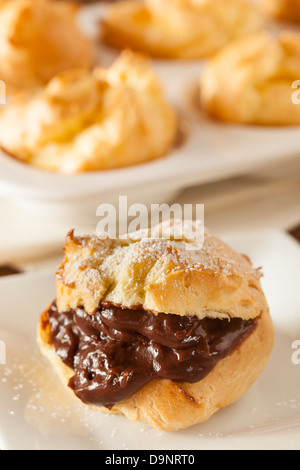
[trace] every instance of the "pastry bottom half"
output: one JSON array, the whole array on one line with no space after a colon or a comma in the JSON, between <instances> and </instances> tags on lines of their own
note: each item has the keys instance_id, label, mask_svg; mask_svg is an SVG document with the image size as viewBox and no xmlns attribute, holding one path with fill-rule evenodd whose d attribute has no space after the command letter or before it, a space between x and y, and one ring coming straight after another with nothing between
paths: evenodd
<instances>
[{"instance_id":1,"label":"pastry bottom half","mask_svg":"<svg viewBox=\"0 0 300 470\"><path fill-rule=\"evenodd\" d=\"M248 337L241 342L227 357L219 361L209 374L203 379L197 383L177 382L163 378L154 379L131 396L111 408L90 406L106 413L122 414L132 421L137 421L149 424L158 430L175 431L206 421L217 411L237 401L251 386L264 369L269 359L272 350L274 338L273 325L267 308L259 317L255 328ZM73 369L63 363L61 359L56 353L45 320L45 316L42 315L38 330L38 340L42 353L48 358L66 386L74 375ZM70 393L74 393L70 388Z\"/></svg>"}]
</instances>

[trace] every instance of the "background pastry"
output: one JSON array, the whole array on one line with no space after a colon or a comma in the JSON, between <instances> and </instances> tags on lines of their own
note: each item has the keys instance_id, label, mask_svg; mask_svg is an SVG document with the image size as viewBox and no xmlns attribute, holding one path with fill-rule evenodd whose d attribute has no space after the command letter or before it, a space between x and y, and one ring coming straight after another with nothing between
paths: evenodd
<instances>
[{"instance_id":1,"label":"background pastry","mask_svg":"<svg viewBox=\"0 0 300 470\"><path fill-rule=\"evenodd\" d=\"M262 27L262 19L255 6L246 0L205 0L201 1L193 0L125 0L110 7L102 25L104 42L119 48L126 47L145 52L155 57L170 58L200 58L213 54L233 39L256 32Z\"/></svg>"},{"instance_id":2,"label":"background pastry","mask_svg":"<svg viewBox=\"0 0 300 470\"><path fill-rule=\"evenodd\" d=\"M91 72L85 69L71 69L53 78L46 87L32 96L18 97L4 108L0 115L0 144L4 150L23 161L43 169L65 173L73 173L83 171L109 169L136 164L164 156L174 142L177 132L177 115L165 100L162 89L147 61L144 57L125 51L109 69L98 68Z\"/></svg>"},{"instance_id":3,"label":"background pastry","mask_svg":"<svg viewBox=\"0 0 300 470\"><path fill-rule=\"evenodd\" d=\"M300 22L300 0L262 0L263 8L272 16L278 19L280 19L295 22Z\"/></svg>"},{"instance_id":4,"label":"background pastry","mask_svg":"<svg viewBox=\"0 0 300 470\"><path fill-rule=\"evenodd\" d=\"M78 5L68 2L60 2L45 0L12 0L10 1L0 1L0 79L4 81L9 89L24 89L47 83L55 74L71 67L91 67L94 59L93 48L89 40L80 32L77 22Z\"/></svg>"},{"instance_id":5,"label":"background pastry","mask_svg":"<svg viewBox=\"0 0 300 470\"><path fill-rule=\"evenodd\" d=\"M77 238L72 231L68 236L65 250L66 256L57 274L57 299L41 317L39 329L39 341L42 351L50 360L64 381L81 401L91 406L101 406L102 411L125 414L129 419L148 423L159 429L176 430L207 420L213 413L237 400L252 385L267 363L273 344L273 328L265 298L260 285L260 272L253 267L247 257L240 255L209 233L205 233L204 246L195 251L188 251L186 240L149 239L139 238L124 240L99 239L95 236Z\"/></svg>"},{"instance_id":6,"label":"background pastry","mask_svg":"<svg viewBox=\"0 0 300 470\"><path fill-rule=\"evenodd\" d=\"M277 36L267 33L263 33L239 41L230 45L213 58L207 66L201 78L200 89L202 108L214 117L226 121L264 125L300 125L300 106L293 104L292 95L295 91L292 87L293 82L300 77L300 35L285 30Z\"/></svg>"}]
</instances>

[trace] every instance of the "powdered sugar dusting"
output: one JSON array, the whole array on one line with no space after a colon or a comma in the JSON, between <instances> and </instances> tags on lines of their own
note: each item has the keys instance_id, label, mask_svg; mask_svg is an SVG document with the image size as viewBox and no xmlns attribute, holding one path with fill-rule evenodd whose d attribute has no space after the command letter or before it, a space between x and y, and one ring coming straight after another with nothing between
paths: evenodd
<instances>
[{"instance_id":1,"label":"powdered sugar dusting","mask_svg":"<svg viewBox=\"0 0 300 470\"><path fill-rule=\"evenodd\" d=\"M237 253L207 231L204 232L204 241L199 241L199 246L190 240L190 227L185 227L187 234L181 239L177 240L174 234L173 239L163 238L143 238L145 232L138 232L131 234L127 238L114 240L99 238L95 235L76 238L73 232L68 235L66 245L66 257L58 273L57 279L61 283L58 298L58 310L65 310L83 305L88 313L94 313L101 301L105 300L126 306L139 305L145 305L150 286L163 287L167 293L169 284L173 282L172 288L176 288L176 282L178 282L178 296L182 296L192 288L188 283L189 274L193 277L206 273L213 279L216 275L224 280L220 282L227 283L226 278L243 278L245 292L242 295L245 300L251 298L251 287L258 289L260 273L252 267L251 263L247 257ZM177 307L169 307L168 313L182 314ZM258 307L254 305L252 316L256 316L258 312ZM215 306L210 306L205 309L212 312ZM161 235L162 231L158 229L157 233ZM250 288L246 286L245 281L249 283ZM186 314L197 314L193 311ZM159 307L151 309L159 311ZM207 315L201 311L199 315ZM220 312L223 318L225 312ZM65 287L72 289L66 291ZM194 249L190 249L192 243Z\"/></svg>"},{"instance_id":2,"label":"powdered sugar dusting","mask_svg":"<svg viewBox=\"0 0 300 470\"><path fill-rule=\"evenodd\" d=\"M103 427L103 420L107 416L97 410L91 409L80 402L66 386L61 382L50 364L40 353L37 346L31 342L26 340L21 336L1 331L1 338L4 338L7 345L7 352L8 364L0 367L0 381L2 394L6 407L6 415L11 419L17 419L19 423L26 422L29 428L25 428L29 434L31 429L37 431L39 436L43 436L46 440L54 437L66 439L67 436L78 436L92 443L92 448L102 448L106 446L107 440L113 440L117 432L117 428L112 415L110 418L112 422ZM22 425L18 431L22 434Z\"/></svg>"}]
</instances>

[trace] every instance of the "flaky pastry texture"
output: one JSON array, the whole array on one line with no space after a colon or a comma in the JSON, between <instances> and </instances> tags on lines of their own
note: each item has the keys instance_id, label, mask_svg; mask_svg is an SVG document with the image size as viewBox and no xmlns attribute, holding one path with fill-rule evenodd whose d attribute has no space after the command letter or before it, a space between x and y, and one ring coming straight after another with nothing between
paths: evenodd
<instances>
[{"instance_id":1,"label":"flaky pastry texture","mask_svg":"<svg viewBox=\"0 0 300 470\"><path fill-rule=\"evenodd\" d=\"M94 53L92 44L80 31L77 20L78 6L74 3L62 1L36 0L0 0L0 79L4 81L10 93L42 85L56 74L71 67L91 67L94 60Z\"/></svg>"},{"instance_id":2,"label":"flaky pastry texture","mask_svg":"<svg viewBox=\"0 0 300 470\"><path fill-rule=\"evenodd\" d=\"M263 21L255 6L246 0L126 0L109 7L102 24L102 39L107 43L118 48L130 48L147 53L154 57L189 59L206 57L213 54L233 39L254 33L261 29Z\"/></svg>"},{"instance_id":3,"label":"flaky pastry texture","mask_svg":"<svg viewBox=\"0 0 300 470\"><path fill-rule=\"evenodd\" d=\"M268 125L300 125L300 106L293 101L293 83L300 77L300 35L287 31L282 31L278 36L265 32L236 42L228 46L209 62L200 80L200 94L202 108L212 116L221 120L247 124Z\"/></svg>"},{"instance_id":4,"label":"flaky pastry texture","mask_svg":"<svg viewBox=\"0 0 300 470\"><path fill-rule=\"evenodd\" d=\"M85 69L71 69L54 77L45 88L41 89L33 96L18 97L3 108L0 114L0 145L5 151L23 161L45 170L69 174L87 171L112 169L141 163L164 156L174 143L177 132L177 118L175 112L165 99L162 87L153 72L146 58L125 50L112 66L106 69L98 67L92 71Z\"/></svg>"},{"instance_id":5,"label":"flaky pastry texture","mask_svg":"<svg viewBox=\"0 0 300 470\"><path fill-rule=\"evenodd\" d=\"M94 314L101 302L106 301L129 308L139 306L155 313L160 313L196 316L200 319L207 317L214 318L232 318L237 317L247 320L258 317L267 307L265 298L260 285L261 271L254 269L248 258L237 253L206 230L203 248L188 250L190 241L183 232L181 239L152 238L139 238L137 232L134 237L120 240L102 239L95 236L76 237L72 231L67 237L65 251L65 258L57 273L56 288L58 310L62 312L82 306L88 314Z\"/></svg>"},{"instance_id":6,"label":"flaky pastry texture","mask_svg":"<svg viewBox=\"0 0 300 470\"><path fill-rule=\"evenodd\" d=\"M274 18L293 22L300 23L300 0L262 0L262 5L265 11Z\"/></svg>"}]
</instances>

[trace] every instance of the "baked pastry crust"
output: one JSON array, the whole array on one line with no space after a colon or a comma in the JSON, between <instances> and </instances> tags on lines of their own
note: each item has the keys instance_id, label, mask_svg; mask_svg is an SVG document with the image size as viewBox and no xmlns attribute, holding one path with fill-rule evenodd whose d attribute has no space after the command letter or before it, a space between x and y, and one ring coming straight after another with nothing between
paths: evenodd
<instances>
[{"instance_id":1,"label":"baked pastry crust","mask_svg":"<svg viewBox=\"0 0 300 470\"><path fill-rule=\"evenodd\" d=\"M292 83L300 77L300 35L285 30L276 36L266 32L236 42L228 46L210 61L201 77L200 84L200 96L203 109L215 118L226 121L250 124L267 125L300 125L300 107L294 104L292 98ZM230 80L223 78L230 76Z\"/></svg>"},{"instance_id":2,"label":"baked pastry crust","mask_svg":"<svg viewBox=\"0 0 300 470\"><path fill-rule=\"evenodd\" d=\"M0 1L0 77L6 84L9 92L35 87L44 84L57 73L72 67L91 67L94 60L94 53L92 44L79 30L77 23L78 6L69 2L58 2L46 0L11 0L9 1Z\"/></svg>"},{"instance_id":3,"label":"baked pastry crust","mask_svg":"<svg viewBox=\"0 0 300 470\"><path fill-rule=\"evenodd\" d=\"M120 240L101 239L96 236L76 237L73 232L69 233L66 243L65 258L57 273L56 288L58 311L64 311L82 306L88 314L94 314L100 303L104 301L125 307L142 306L145 310L154 312L181 315L194 315L201 319L206 317L221 318L237 317L247 320L257 317L267 308L265 298L260 285L261 272L254 269L248 258L237 253L206 230L203 248L198 250L187 250L189 242L185 236L179 241L174 240L138 238L138 234L134 234L134 239Z\"/></svg>"},{"instance_id":4,"label":"baked pastry crust","mask_svg":"<svg viewBox=\"0 0 300 470\"><path fill-rule=\"evenodd\" d=\"M165 379L156 379L145 386L131 397L116 405L110 411L106 408L88 407L107 413L122 414L132 421L137 421L149 424L159 430L174 431L188 427L207 420L220 409L224 408L237 401L251 386L264 369L268 361L273 347L274 335L272 322L267 308L259 318L254 332L232 353L227 357L219 362L215 367L202 381L192 384L186 382L180 383ZM42 315L38 331L38 340L42 354L49 360L61 379L63 384L67 385L74 373L72 369L65 365L57 355L51 343L51 339L49 335L49 330ZM73 396L73 392L69 389Z\"/></svg>"},{"instance_id":5,"label":"baked pastry crust","mask_svg":"<svg viewBox=\"0 0 300 470\"><path fill-rule=\"evenodd\" d=\"M300 0L263 0L262 3L264 9L268 14L277 19L285 20L298 23L300 20Z\"/></svg>"},{"instance_id":6,"label":"baked pastry crust","mask_svg":"<svg viewBox=\"0 0 300 470\"><path fill-rule=\"evenodd\" d=\"M54 77L45 88L38 91L33 95L17 97L3 109L0 115L0 145L7 152L23 161L42 169L70 174L83 171L104 170L138 164L164 156L175 142L178 126L176 113L166 101L161 87L146 58L125 50L112 66L106 69L97 68L92 71L85 69L71 69Z\"/></svg>"},{"instance_id":7,"label":"baked pastry crust","mask_svg":"<svg viewBox=\"0 0 300 470\"><path fill-rule=\"evenodd\" d=\"M118 48L129 48L147 53L155 57L189 59L206 57L213 54L234 39L256 32L262 28L263 21L255 6L246 0L178 0L125 0L109 7L107 14L102 24L102 38L105 43Z\"/></svg>"},{"instance_id":8,"label":"baked pastry crust","mask_svg":"<svg viewBox=\"0 0 300 470\"><path fill-rule=\"evenodd\" d=\"M162 430L175 431L207 420L219 409L234 403L246 392L266 366L273 346L274 333L267 303L260 285L260 271L253 269L251 262L245 255L240 255L208 231L195 251L188 250L190 242L188 231L184 229L182 240L161 238L156 240L143 238L143 232L138 232L120 240L101 239L95 236L75 237L73 231L67 235L65 258L57 274L57 309L61 312L83 306L88 314L93 314L103 300L120 304L124 307L141 306L148 310L170 314L195 315L201 319L207 317L229 319L236 317L244 319L255 319L256 325L253 331L225 358L221 360L204 379L196 383L180 382L159 378L152 381L130 397L113 406L110 411L103 407L91 407L107 413L121 413L133 421L141 421ZM50 361L66 386L75 372L63 363L55 351L51 335L51 328L46 310L41 317L38 329L38 342L42 352Z\"/></svg>"}]
</instances>

